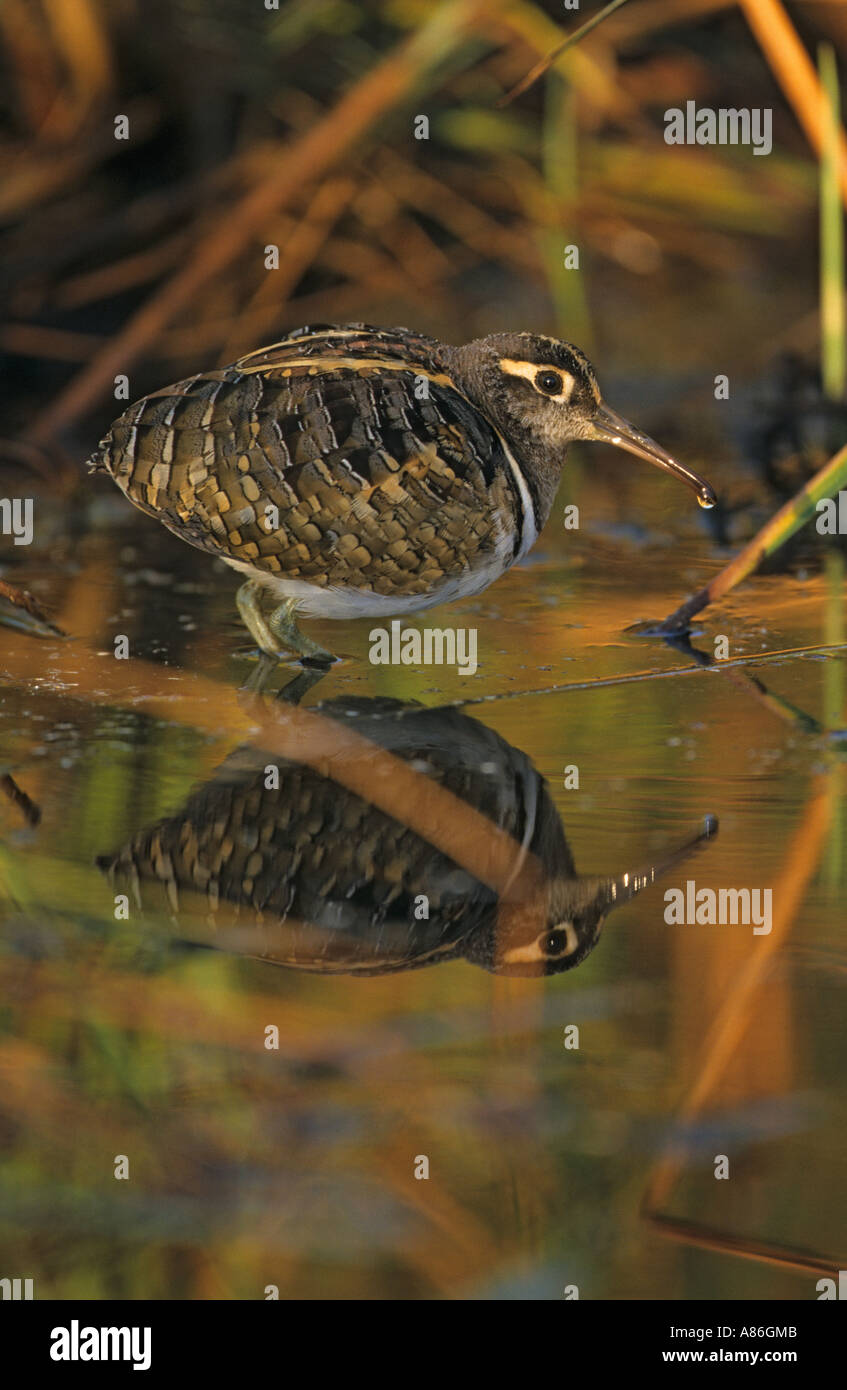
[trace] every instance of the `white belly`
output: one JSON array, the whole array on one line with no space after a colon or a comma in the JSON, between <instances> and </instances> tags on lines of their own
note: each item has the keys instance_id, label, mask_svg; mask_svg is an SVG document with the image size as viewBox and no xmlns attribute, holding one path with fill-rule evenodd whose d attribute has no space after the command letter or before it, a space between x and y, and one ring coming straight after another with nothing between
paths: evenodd
<instances>
[{"instance_id":1,"label":"white belly","mask_svg":"<svg viewBox=\"0 0 847 1390\"><path fill-rule=\"evenodd\" d=\"M478 594L502 575L518 557L513 555L512 539L505 534L481 563L457 575L446 578L426 593L409 595L383 595L368 589L342 586L323 587L301 580L267 573L247 563L223 557L228 564L263 586L281 602L296 600L298 617L318 617L334 619L349 619L359 617L385 617L418 611Z\"/></svg>"}]
</instances>

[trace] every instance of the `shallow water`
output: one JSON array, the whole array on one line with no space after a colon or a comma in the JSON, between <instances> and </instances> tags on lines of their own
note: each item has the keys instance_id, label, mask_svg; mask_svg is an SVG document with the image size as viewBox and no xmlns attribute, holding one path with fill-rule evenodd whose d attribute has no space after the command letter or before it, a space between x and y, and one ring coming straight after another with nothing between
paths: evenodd
<instances>
[{"instance_id":1,"label":"shallow water","mask_svg":"<svg viewBox=\"0 0 847 1390\"><path fill-rule=\"evenodd\" d=\"M633 622L665 615L724 562L688 495L650 470L587 468L569 475L545 534L527 562L477 599L422 616L419 626L459 625L478 629L478 673L371 665L367 622L308 626L345 659L295 705L273 699L289 670L260 698L238 693L255 666L234 612L234 578L138 516L109 488L54 504L20 575L74 639L63 642L2 629L2 766L41 814L10 798L3 800L0 1091L4 1163L0 1233L5 1272L36 1278L37 1297L260 1298L274 1284L282 1297L559 1298L570 1284L585 1298L804 1298L847 1254L844 1146L844 741L828 732L844 724L845 648L825 576L756 578L705 619L694 646L708 655L726 634L729 663L701 670L692 656L624 632ZM139 907L131 884L128 920L115 920L116 883L98 866L164 818L222 844L229 833L216 791L233 759L261 769L265 751L317 770L296 809L310 843L350 807L350 780L334 740L386 698L448 709L431 735L444 769L495 779L515 846L527 823L526 789L562 823L576 875L607 879L658 864L715 815L720 833L609 916L595 950L576 969L544 978L501 975L461 958L379 976L329 972L339 953L312 932L277 945L307 971L253 958L274 914L231 913L225 885L210 912L208 882L186 897L160 834ZM381 803L381 818L349 831L389 879L386 825L445 842L421 861L420 882L442 886L453 834L459 866L492 847L480 827L394 785L390 765L384 786L374 772L358 804ZM773 927L667 925L663 892L691 878L701 887L772 888ZM442 940L437 922L376 943L343 915L334 924L361 951L398 964ZM490 926L492 893L466 874L454 882L455 941ZM261 813L239 808L236 834L261 839ZM578 534L561 527L572 488L582 511ZM715 1155L727 1155L731 1180L715 1181ZM129 637L130 660L114 659L115 635ZM116 1156L128 1158L129 1182L114 1179ZM253 873L277 881L272 853ZM429 1158L429 1180L414 1178L419 1156ZM564 1046L568 1026L579 1026L579 1048ZM293 794L286 781L273 813Z\"/></svg>"}]
</instances>

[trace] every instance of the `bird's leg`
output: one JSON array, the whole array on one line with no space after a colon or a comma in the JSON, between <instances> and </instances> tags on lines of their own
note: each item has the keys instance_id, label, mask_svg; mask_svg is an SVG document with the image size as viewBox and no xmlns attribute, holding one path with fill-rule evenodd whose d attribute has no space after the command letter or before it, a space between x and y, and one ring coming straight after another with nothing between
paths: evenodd
<instances>
[{"instance_id":1,"label":"bird's leg","mask_svg":"<svg viewBox=\"0 0 847 1390\"><path fill-rule=\"evenodd\" d=\"M254 580L247 580L238 590L236 598L240 616L262 652L277 659L293 652L310 664L326 667L333 664L337 658L300 632L295 622L296 600L287 600L277 607L266 617L263 611L262 600L266 593L266 587Z\"/></svg>"},{"instance_id":2,"label":"bird's leg","mask_svg":"<svg viewBox=\"0 0 847 1390\"><path fill-rule=\"evenodd\" d=\"M289 599L277 607L269 616L268 623L273 633L287 648L296 652L307 663L326 667L335 663L336 657L299 631L295 619L297 605L295 600Z\"/></svg>"},{"instance_id":3,"label":"bird's leg","mask_svg":"<svg viewBox=\"0 0 847 1390\"><path fill-rule=\"evenodd\" d=\"M264 652L260 652L259 659L255 664L241 689L245 695L261 695L278 674L279 670L279 657L272 657Z\"/></svg>"},{"instance_id":4,"label":"bird's leg","mask_svg":"<svg viewBox=\"0 0 847 1390\"><path fill-rule=\"evenodd\" d=\"M275 699L290 705L299 705L301 701L310 690L326 676L326 668L312 667L301 670L298 674L276 693Z\"/></svg>"},{"instance_id":5,"label":"bird's leg","mask_svg":"<svg viewBox=\"0 0 847 1390\"><path fill-rule=\"evenodd\" d=\"M241 618L256 643L262 652L277 658L284 654L284 650L268 624L262 611L262 603L263 587L254 580L248 580L237 590L236 601Z\"/></svg>"}]
</instances>

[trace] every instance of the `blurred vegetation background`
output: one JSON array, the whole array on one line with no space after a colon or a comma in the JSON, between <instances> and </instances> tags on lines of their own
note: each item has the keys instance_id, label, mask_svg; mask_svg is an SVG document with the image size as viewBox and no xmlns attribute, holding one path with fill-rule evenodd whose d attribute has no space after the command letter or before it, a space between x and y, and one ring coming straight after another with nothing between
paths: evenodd
<instances>
[{"instance_id":1,"label":"blurred vegetation background","mask_svg":"<svg viewBox=\"0 0 847 1390\"><path fill-rule=\"evenodd\" d=\"M131 374L131 397L215 361L223 362L298 323L352 319L410 324L449 340L515 327L560 333L597 353L607 373L678 379L712 357L714 370L759 374L779 351L817 346L816 172L813 155L749 27L745 7L725 0L632 0L556 63L548 75L508 107L497 106L504 93L584 15L552 0L357 0L290 0L269 11L260 0L5 0L0 16L3 51L0 230L3 434L26 430L42 443L91 412L95 433L113 415L112 377L121 367ZM690 99L707 106L773 106L774 152L754 159L749 148L667 147L663 112ZM847 39L845 7L823 0L790 7L805 45ZM97 358L109 367L72 407L39 423L33 416ZM734 309L741 294L761 332L738 331ZM579 246L580 272L564 269L564 246ZM280 270L265 270L264 246L280 246ZM129 140L114 138L117 114L129 118ZM428 119L429 139L415 139L415 116Z\"/></svg>"},{"instance_id":2,"label":"blurred vegetation background","mask_svg":"<svg viewBox=\"0 0 847 1390\"><path fill-rule=\"evenodd\" d=\"M4 552L2 570L41 597L75 641L57 645L3 629L2 771L15 778L2 805L1 1275L36 1275L37 1296L255 1298L275 1282L285 1297L555 1297L574 1278L593 1297L811 1297L814 1270L843 1255L844 762L823 735L844 725L843 663L806 648L843 644L843 568L805 584L761 580L754 604L729 602L735 654L802 650L772 669L774 693L721 676L676 678L677 655L624 642L620 631L638 616L661 615L727 558L671 484L601 451L568 464L562 492L585 506L578 543L554 520L530 560L468 609L481 634L481 691L509 696L589 673L598 686L563 698L526 696L476 709L549 778L582 871L613 872L665 847L710 810L723 827L697 882L776 884L780 968L750 971L750 936L668 934L657 895L639 900L576 976L546 983L501 980L460 964L369 983L306 977L215 952L189 952L143 923L118 924L94 858L181 802L245 736L234 691L243 675L230 581L83 473L83 460L116 412L114 376L128 373L131 399L311 321L403 323L453 341L508 327L562 334L593 352L608 399L722 487L716 543L747 535L843 441L843 402L820 384L819 167L791 47L773 50L773 0L630 0L511 105L500 99L587 14L547 0L290 0L271 11L259 0L5 0L0 9L0 464L4 491L39 498L35 544ZM664 110L685 105L774 108L774 152L665 145ZM369 668L363 625L351 624L329 690L435 700L468 696L451 674ZM847 7L799 0L787 8L805 52L847 49ZM638 1216L646 1191L652 1217L676 1213L682 1245L666 1242ZM715 1144L735 1145L737 1182L713 1183ZM105 658L115 632L129 633L134 660L117 673ZM562 1065L561 1028L577 1020L587 1045ZM432 1153L436 1182L411 1179L414 1153ZM582 765L582 791L562 790L562 767ZM132 1183L112 1179L116 1153L131 1154ZM264 1050L265 1024L281 1025L281 1053ZM693 1094L682 1140L670 1117ZM684 1227L694 1217L710 1225L713 1245ZM730 376L730 400L715 402L715 375ZM280 246L279 270L264 268L267 245ZM568 245L579 247L579 272L564 268Z\"/></svg>"}]
</instances>

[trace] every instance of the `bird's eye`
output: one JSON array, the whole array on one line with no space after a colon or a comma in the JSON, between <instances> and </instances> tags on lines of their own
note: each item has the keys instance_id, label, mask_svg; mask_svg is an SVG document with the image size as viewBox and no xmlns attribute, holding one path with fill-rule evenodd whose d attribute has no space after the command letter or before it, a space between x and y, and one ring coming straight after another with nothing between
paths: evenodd
<instances>
[{"instance_id":1,"label":"bird's eye","mask_svg":"<svg viewBox=\"0 0 847 1390\"><path fill-rule=\"evenodd\" d=\"M556 956L562 954L567 948L567 934L563 931L552 931L545 937L544 946L545 953L549 956Z\"/></svg>"},{"instance_id":2,"label":"bird's eye","mask_svg":"<svg viewBox=\"0 0 847 1390\"><path fill-rule=\"evenodd\" d=\"M563 381L561 375L555 371L546 369L538 372L535 377L535 384L538 390L547 395L554 396L561 394L563 387Z\"/></svg>"}]
</instances>

